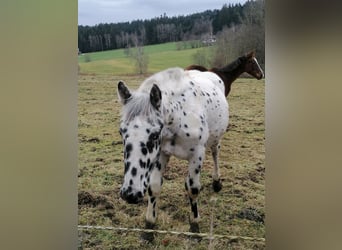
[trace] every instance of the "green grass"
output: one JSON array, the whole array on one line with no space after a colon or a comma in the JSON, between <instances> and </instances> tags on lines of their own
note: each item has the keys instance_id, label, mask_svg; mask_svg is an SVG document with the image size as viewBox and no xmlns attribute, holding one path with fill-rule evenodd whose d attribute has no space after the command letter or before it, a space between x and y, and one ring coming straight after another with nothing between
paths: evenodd
<instances>
[{"instance_id":1,"label":"green grass","mask_svg":"<svg viewBox=\"0 0 342 250\"><path fill-rule=\"evenodd\" d=\"M79 63L84 63L85 61L85 56L87 55L90 57L91 61L96 61L107 60L125 58L126 56L123 49L119 49L115 50L103 51L99 52L85 53L78 56L78 59Z\"/></svg>"},{"instance_id":2,"label":"green grass","mask_svg":"<svg viewBox=\"0 0 342 250\"><path fill-rule=\"evenodd\" d=\"M154 54L151 54L150 57L149 71L152 72L157 72L170 67L174 67L176 66L184 68L189 65L193 64L192 55L194 55L198 49L186 49L188 50L171 51L167 51Z\"/></svg>"},{"instance_id":3,"label":"green grass","mask_svg":"<svg viewBox=\"0 0 342 250\"><path fill-rule=\"evenodd\" d=\"M220 163L221 174L223 181L223 189L218 193L214 193L211 186L211 176L213 163L209 152L204 162L201 175L202 190L199 196L199 211L201 216L200 227L201 232L206 233L210 232L210 214L214 210L214 234L236 235L256 237L265 237L265 224L254 220L239 217L242 211L250 207L263 216L265 212L265 166L264 81L259 81L252 79L238 79L232 86L232 90L228 98L230 109L230 125L221 142ZM79 161L78 185L79 195L79 224L97 225L118 227L143 228L146 208L146 203L139 205L131 205L124 202L119 196L119 191L123 178L123 156L121 140L118 130L121 106L118 101L116 91L118 80L122 79L128 84L130 88L135 89L143 80L144 76L105 74L80 74L79 81L78 119ZM172 157L164 176L164 182L158 209L157 230L189 231L188 219L190 209L184 188L184 182L187 171L187 163ZM140 240L140 234L106 231L89 231L83 232L80 236L84 249L208 249L209 241L205 240L198 242L191 240L183 236L157 234L153 244L143 244ZM264 243L245 241L230 241L222 239L215 239L212 243L212 249L265 249ZM154 54L161 59L169 52L162 52ZM215 198L216 202L210 203L209 198Z\"/></svg>"},{"instance_id":4,"label":"green grass","mask_svg":"<svg viewBox=\"0 0 342 250\"><path fill-rule=\"evenodd\" d=\"M121 75L134 74L134 61L125 55L123 49L99 52L83 54L79 56L80 73L87 74L110 74ZM178 66L183 68L193 63L193 55L202 48L177 50L176 43L166 43L162 44L145 46L144 50L147 54L149 58L148 71L150 73L154 73L170 67L174 67ZM86 55L90 57L90 62L85 62Z\"/></svg>"}]
</instances>

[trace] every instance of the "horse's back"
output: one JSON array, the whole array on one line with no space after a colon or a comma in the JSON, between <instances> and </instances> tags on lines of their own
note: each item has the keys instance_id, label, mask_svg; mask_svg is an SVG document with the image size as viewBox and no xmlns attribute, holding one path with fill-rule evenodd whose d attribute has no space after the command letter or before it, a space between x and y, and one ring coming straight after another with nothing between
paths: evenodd
<instances>
[{"instance_id":1,"label":"horse's back","mask_svg":"<svg viewBox=\"0 0 342 250\"><path fill-rule=\"evenodd\" d=\"M184 76L184 71L182 68L176 67L174 68L170 68L155 74L146 79L140 86L138 90L143 91L148 91L152 88L153 84L156 84L161 90L165 91L180 90L184 88L183 80Z\"/></svg>"},{"instance_id":2,"label":"horse's back","mask_svg":"<svg viewBox=\"0 0 342 250\"><path fill-rule=\"evenodd\" d=\"M211 83L213 84L217 87L224 93L224 83L220 77L216 74L212 72L208 71L202 72L203 71L194 70L190 70L186 72L189 76L191 78L203 85L203 87L212 85L211 84ZM210 81L210 83L207 82L208 81L203 80L206 79ZM206 82L208 83L203 84L203 82Z\"/></svg>"},{"instance_id":3,"label":"horse's back","mask_svg":"<svg viewBox=\"0 0 342 250\"><path fill-rule=\"evenodd\" d=\"M170 112L173 110L173 114L166 114L173 117L175 122L173 124L174 128L170 128L172 131L177 129L181 136L183 133L186 139L189 127L191 129L188 141L192 139L192 137L197 139L206 134L207 142L205 143L209 146L216 143L225 131L228 124L229 115L228 110L228 104L224 92L224 85L221 79L215 74L211 72L203 72L196 70L186 70L179 68L171 68L155 74L145 80L139 88L142 91L149 91L155 83L162 90L162 101L166 107L166 110ZM188 127L183 129L185 125Z\"/></svg>"},{"instance_id":4,"label":"horse's back","mask_svg":"<svg viewBox=\"0 0 342 250\"><path fill-rule=\"evenodd\" d=\"M202 72L204 71L192 70L185 70L176 66L175 68L170 68L155 74L146 79L140 86L139 89L141 91L148 91L152 88L153 84L158 85L162 90L169 91L177 91L182 92L189 87L188 86L189 81L192 81L204 88L208 87L212 84L216 85L224 94L224 84L221 78L217 76L217 74L208 71Z\"/></svg>"}]
</instances>

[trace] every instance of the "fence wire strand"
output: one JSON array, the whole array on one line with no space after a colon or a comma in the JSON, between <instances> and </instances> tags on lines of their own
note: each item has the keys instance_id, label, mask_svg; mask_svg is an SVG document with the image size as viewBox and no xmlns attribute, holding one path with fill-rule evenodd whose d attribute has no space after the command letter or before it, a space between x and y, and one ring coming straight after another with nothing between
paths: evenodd
<instances>
[{"instance_id":1,"label":"fence wire strand","mask_svg":"<svg viewBox=\"0 0 342 250\"><path fill-rule=\"evenodd\" d=\"M241 240L252 241L265 242L265 238L252 237L244 236L224 235L212 234L203 233L183 232L174 231L160 230L149 229L131 228L116 227L106 226L100 226L82 225L78 225L78 229L82 231L87 230L110 230L114 231L133 232L155 233L160 234L170 234L180 236L187 236L200 237L204 239L214 240L215 239Z\"/></svg>"}]
</instances>

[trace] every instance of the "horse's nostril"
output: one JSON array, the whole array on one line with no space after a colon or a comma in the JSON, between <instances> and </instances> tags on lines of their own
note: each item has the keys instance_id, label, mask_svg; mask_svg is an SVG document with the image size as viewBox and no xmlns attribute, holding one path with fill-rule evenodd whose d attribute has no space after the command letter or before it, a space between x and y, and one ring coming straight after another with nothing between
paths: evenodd
<instances>
[{"instance_id":1,"label":"horse's nostril","mask_svg":"<svg viewBox=\"0 0 342 250\"><path fill-rule=\"evenodd\" d=\"M133 194L129 194L128 197L127 195L125 200L130 204L137 204L141 202L142 201L142 197L138 197L138 195Z\"/></svg>"},{"instance_id":2,"label":"horse's nostril","mask_svg":"<svg viewBox=\"0 0 342 250\"><path fill-rule=\"evenodd\" d=\"M125 200L125 195L127 192L122 189L120 189L120 197Z\"/></svg>"}]
</instances>

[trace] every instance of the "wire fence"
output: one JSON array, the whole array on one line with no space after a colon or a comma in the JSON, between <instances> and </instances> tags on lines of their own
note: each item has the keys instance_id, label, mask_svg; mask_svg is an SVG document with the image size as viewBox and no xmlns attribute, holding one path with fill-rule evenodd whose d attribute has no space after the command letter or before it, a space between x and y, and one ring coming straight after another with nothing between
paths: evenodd
<instances>
[{"instance_id":1,"label":"wire fence","mask_svg":"<svg viewBox=\"0 0 342 250\"><path fill-rule=\"evenodd\" d=\"M212 240L217 239L238 240L250 241L265 242L265 238L252 237L244 236L224 235L214 234L203 233L183 232L174 231L160 230L149 229L133 228L114 227L108 226L102 226L82 225L78 225L78 229L82 231L89 230L110 230L115 231L132 232L149 233L164 234L168 234L180 236L199 237L203 239Z\"/></svg>"},{"instance_id":2,"label":"wire fence","mask_svg":"<svg viewBox=\"0 0 342 250\"><path fill-rule=\"evenodd\" d=\"M238 241L242 241L257 242L263 244L265 243L265 238L259 237L255 237L235 235L229 235L213 234L213 226L214 216L213 218L214 211L214 207L217 200L214 196L209 199L211 209L210 224L210 232L208 233L181 232L177 231L163 230L152 229L132 228L118 227L108 226L86 225L78 225L78 230L81 231L81 236L83 231L96 230L107 230L121 232L145 233L165 234L187 237L200 238L204 240L209 240L209 247L213 241L219 239L224 240L228 240L234 242ZM81 237L78 242L82 245L83 237Z\"/></svg>"}]
</instances>

